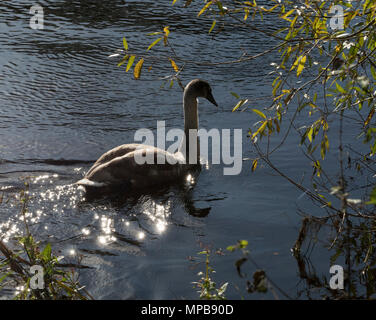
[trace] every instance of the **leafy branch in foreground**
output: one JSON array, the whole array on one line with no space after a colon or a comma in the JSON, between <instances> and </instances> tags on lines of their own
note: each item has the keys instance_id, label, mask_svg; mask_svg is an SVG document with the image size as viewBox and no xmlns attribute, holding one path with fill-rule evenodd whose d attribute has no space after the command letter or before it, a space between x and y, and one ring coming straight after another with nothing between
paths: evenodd
<instances>
[{"instance_id":1,"label":"leafy branch in foreground","mask_svg":"<svg viewBox=\"0 0 376 320\"><path fill-rule=\"evenodd\" d=\"M200 295L200 299L213 300L222 300L226 299L225 296L225 292L228 286L228 282L222 284L220 288L217 288L215 283L212 279L210 275L215 272L215 271L210 264L210 257L211 251L207 247L207 249L198 253L201 255L205 255L205 272L200 272L197 274L201 277L199 281L193 283L198 290Z\"/></svg>"},{"instance_id":2,"label":"leafy branch in foreground","mask_svg":"<svg viewBox=\"0 0 376 320\"><path fill-rule=\"evenodd\" d=\"M78 281L78 273L74 270L77 268L84 268L80 262L77 264L64 264L60 262L63 257L58 257L54 255L50 244L46 244L43 249L40 249L40 243L36 241L30 232L27 222L27 216L28 210L27 206L29 199L29 183L25 180L24 187L19 194L19 203L23 220L25 224L26 235L18 238L15 250L10 249L0 237L0 252L4 255L0 260L0 287L16 287L18 292L15 299L40 300L54 300L58 299L81 300L94 299ZM32 288L31 282L35 275L31 271L32 266L38 266L43 270L42 287L37 289ZM40 282L37 286L40 287Z\"/></svg>"}]
</instances>

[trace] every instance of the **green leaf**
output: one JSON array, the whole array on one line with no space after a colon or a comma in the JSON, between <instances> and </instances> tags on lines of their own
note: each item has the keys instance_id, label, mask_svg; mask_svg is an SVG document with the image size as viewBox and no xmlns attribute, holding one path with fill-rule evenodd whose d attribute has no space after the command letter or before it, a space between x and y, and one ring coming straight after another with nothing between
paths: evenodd
<instances>
[{"instance_id":1,"label":"green leaf","mask_svg":"<svg viewBox=\"0 0 376 320\"><path fill-rule=\"evenodd\" d=\"M157 32L147 33L148 37L149 36L159 35L163 33L164 32L159 31L161 32Z\"/></svg>"},{"instance_id":2,"label":"green leaf","mask_svg":"<svg viewBox=\"0 0 376 320\"><path fill-rule=\"evenodd\" d=\"M244 248L248 246L248 241L246 240L240 240L239 243L240 248Z\"/></svg>"},{"instance_id":3,"label":"green leaf","mask_svg":"<svg viewBox=\"0 0 376 320\"><path fill-rule=\"evenodd\" d=\"M256 109L252 109L253 113L254 112L263 118L266 119L266 115L260 111Z\"/></svg>"},{"instance_id":4,"label":"green leaf","mask_svg":"<svg viewBox=\"0 0 376 320\"><path fill-rule=\"evenodd\" d=\"M237 93L233 92L230 92L232 96L233 95L235 98L240 99L240 97Z\"/></svg>"},{"instance_id":5,"label":"green leaf","mask_svg":"<svg viewBox=\"0 0 376 320\"><path fill-rule=\"evenodd\" d=\"M297 20L298 16L297 14L293 20L292 20L290 24L290 28L293 28Z\"/></svg>"},{"instance_id":6,"label":"green leaf","mask_svg":"<svg viewBox=\"0 0 376 320\"><path fill-rule=\"evenodd\" d=\"M371 193L370 196L370 201L365 204L372 204L376 205L376 188L374 188Z\"/></svg>"},{"instance_id":7,"label":"green leaf","mask_svg":"<svg viewBox=\"0 0 376 320\"><path fill-rule=\"evenodd\" d=\"M286 13L286 14L281 17L281 18L286 20L290 21L292 20L286 18L296 10L294 9L291 10Z\"/></svg>"},{"instance_id":8,"label":"green leaf","mask_svg":"<svg viewBox=\"0 0 376 320\"><path fill-rule=\"evenodd\" d=\"M157 39L152 43L151 43L147 49L147 52L149 50L154 46L160 41L161 41L163 37Z\"/></svg>"},{"instance_id":9,"label":"green leaf","mask_svg":"<svg viewBox=\"0 0 376 320\"><path fill-rule=\"evenodd\" d=\"M309 131L307 132L307 136L310 142L312 143L313 135L314 132L313 127L310 127Z\"/></svg>"},{"instance_id":10,"label":"green leaf","mask_svg":"<svg viewBox=\"0 0 376 320\"><path fill-rule=\"evenodd\" d=\"M241 99L233 109L232 112L236 111L236 110L247 102L248 102L248 99L242 99L242 101Z\"/></svg>"},{"instance_id":11,"label":"green leaf","mask_svg":"<svg viewBox=\"0 0 376 320\"><path fill-rule=\"evenodd\" d=\"M244 21L246 21L248 17L250 12L249 8L245 7L244 10L245 12Z\"/></svg>"},{"instance_id":12,"label":"green leaf","mask_svg":"<svg viewBox=\"0 0 376 320\"><path fill-rule=\"evenodd\" d=\"M297 65L298 67L299 62L301 58L301 56L298 56L294 63L293 64L290 70L291 72Z\"/></svg>"},{"instance_id":13,"label":"green leaf","mask_svg":"<svg viewBox=\"0 0 376 320\"><path fill-rule=\"evenodd\" d=\"M212 30L213 30L215 26L217 21L215 20L213 20L213 22L211 26L211 28L210 28L208 33L210 34Z\"/></svg>"},{"instance_id":14,"label":"green leaf","mask_svg":"<svg viewBox=\"0 0 376 320\"><path fill-rule=\"evenodd\" d=\"M127 56L123 56L125 57L119 62L117 66L120 67L121 66L128 60L129 56L130 55L125 55Z\"/></svg>"},{"instance_id":15,"label":"green leaf","mask_svg":"<svg viewBox=\"0 0 376 320\"><path fill-rule=\"evenodd\" d=\"M281 81L280 79L274 87L272 91L273 96L276 96L276 93L278 89L282 83L282 79Z\"/></svg>"},{"instance_id":16,"label":"green leaf","mask_svg":"<svg viewBox=\"0 0 376 320\"><path fill-rule=\"evenodd\" d=\"M12 274L12 272L9 272L5 274L5 275L0 278L0 283L5 280L8 276Z\"/></svg>"},{"instance_id":17,"label":"green leaf","mask_svg":"<svg viewBox=\"0 0 376 320\"><path fill-rule=\"evenodd\" d=\"M125 50L127 51L128 49L128 45L127 41L125 37L123 37L123 45Z\"/></svg>"},{"instance_id":18,"label":"green leaf","mask_svg":"<svg viewBox=\"0 0 376 320\"><path fill-rule=\"evenodd\" d=\"M303 56L299 61L299 63L297 69L297 77L299 77L299 76L302 72L303 71L307 56Z\"/></svg>"},{"instance_id":19,"label":"green leaf","mask_svg":"<svg viewBox=\"0 0 376 320\"><path fill-rule=\"evenodd\" d=\"M255 133L253 134L251 139L253 140L258 134L263 132L268 122L269 121L264 121L263 123Z\"/></svg>"},{"instance_id":20,"label":"green leaf","mask_svg":"<svg viewBox=\"0 0 376 320\"><path fill-rule=\"evenodd\" d=\"M51 245L48 243L43 250L41 254L44 260L46 261L50 260L51 256Z\"/></svg>"},{"instance_id":21,"label":"green leaf","mask_svg":"<svg viewBox=\"0 0 376 320\"><path fill-rule=\"evenodd\" d=\"M371 72L374 79L376 80L376 71L374 67L372 65L371 68Z\"/></svg>"},{"instance_id":22,"label":"green leaf","mask_svg":"<svg viewBox=\"0 0 376 320\"><path fill-rule=\"evenodd\" d=\"M130 68L131 68L133 64L135 59L135 55L133 55L129 58L128 63L126 68L126 72L128 72Z\"/></svg>"},{"instance_id":23,"label":"green leaf","mask_svg":"<svg viewBox=\"0 0 376 320\"><path fill-rule=\"evenodd\" d=\"M346 92L336 81L336 87L338 91L344 94L346 94Z\"/></svg>"},{"instance_id":24,"label":"green leaf","mask_svg":"<svg viewBox=\"0 0 376 320\"><path fill-rule=\"evenodd\" d=\"M199 17L199 16L207 10L212 3L214 1L209 1L209 2L205 4L205 5L200 11L197 16Z\"/></svg>"}]
</instances>

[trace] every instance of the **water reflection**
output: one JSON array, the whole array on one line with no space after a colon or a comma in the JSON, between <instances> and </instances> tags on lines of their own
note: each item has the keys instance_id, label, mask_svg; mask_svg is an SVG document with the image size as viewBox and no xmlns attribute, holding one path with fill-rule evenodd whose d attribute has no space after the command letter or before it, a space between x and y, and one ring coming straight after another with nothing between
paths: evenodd
<instances>
[{"instance_id":1,"label":"water reflection","mask_svg":"<svg viewBox=\"0 0 376 320\"><path fill-rule=\"evenodd\" d=\"M0 192L6 192L7 207L12 213L0 223L0 233L3 241L7 242L24 233L25 229L25 219L31 231L42 238L48 239L51 243L61 244L64 248L66 241L90 245L81 249L98 252L103 247L118 249L123 244L140 247L143 242L159 238L169 231L169 227L174 223L173 212L182 207L186 214L193 217L204 217L209 214L210 208L197 208L193 199L193 191L199 172L193 172L186 175L181 183L140 192L121 188L115 192L109 194L88 192L72 184L64 184L61 180L66 180L61 175L54 173L44 173L21 179L18 186L2 186ZM63 249L68 256L77 254L77 247ZM73 170L74 173L81 170ZM4 205L1 209L5 209ZM96 247L93 251L92 247Z\"/></svg>"},{"instance_id":2,"label":"water reflection","mask_svg":"<svg viewBox=\"0 0 376 320\"><path fill-rule=\"evenodd\" d=\"M116 216L109 216L105 214L95 215L95 219L99 221L100 231L97 241L100 245L108 245L123 239L133 239L140 242L160 236L167 232L172 222L171 217L176 206L181 204L188 215L195 217L204 217L208 215L210 211L210 207L206 208L197 208L192 196L193 190L199 171L195 171L187 174L184 178L182 183L178 183L174 185L151 188L147 190L131 190L127 186L115 189L87 189L85 192L85 198L78 206L97 206L99 205L114 209L117 213ZM85 190L82 186L78 189Z\"/></svg>"},{"instance_id":3,"label":"water reflection","mask_svg":"<svg viewBox=\"0 0 376 320\"><path fill-rule=\"evenodd\" d=\"M342 230L338 231L337 227L343 219L339 216L325 217L320 218L307 216L303 218L298 238L293 248L293 255L296 260L298 271L298 275L302 281L297 286L297 297L307 297L310 299L320 298L329 299L373 299L376 294L376 272L374 267L376 264L376 256L370 252L375 252L376 243L374 234L376 222L373 219L362 221L355 219L347 218L342 226ZM314 244L319 239L329 249L327 253L329 256L327 260L330 264L326 264L327 268L335 266L341 270L332 271L322 274L317 271L320 267L322 256L315 257L315 248ZM340 288L340 283L342 283L342 288Z\"/></svg>"}]
</instances>

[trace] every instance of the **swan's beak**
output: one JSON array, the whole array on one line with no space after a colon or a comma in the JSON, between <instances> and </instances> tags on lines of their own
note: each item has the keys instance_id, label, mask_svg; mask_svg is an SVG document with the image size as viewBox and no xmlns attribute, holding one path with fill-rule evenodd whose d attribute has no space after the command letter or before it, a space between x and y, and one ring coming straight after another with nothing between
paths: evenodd
<instances>
[{"instance_id":1,"label":"swan's beak","mask_svg":"<svg viewBox=\"0 0 376 320\"><path fill-rule=\"evenodd\" d=\"M213 104L218 107L218 105L215 100L211 92L209 92L206 98L207 98L207 100L211 102Z\"/></svg>"}]
</instances>

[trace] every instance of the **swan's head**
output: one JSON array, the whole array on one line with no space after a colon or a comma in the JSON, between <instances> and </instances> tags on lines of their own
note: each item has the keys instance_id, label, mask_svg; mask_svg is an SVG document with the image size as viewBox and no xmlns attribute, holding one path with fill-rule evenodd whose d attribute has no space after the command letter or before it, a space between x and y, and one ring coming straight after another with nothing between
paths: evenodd
<instances>
[{"instance_id":1,"label":"swan's head","mask_svg":"<svg viewBox=\"0 0 376 320\"><path fill-rule=\"evenodd\" d=\"M199 79L195 79L190 82L186 85L185 90L186 93L190 93L196 97L201 97L205 98L209 101L216 106L218 106L212 94L212 91L210 86L208 82L204 80Z\"/></svg>"}]
</instances>

